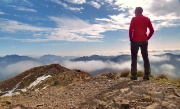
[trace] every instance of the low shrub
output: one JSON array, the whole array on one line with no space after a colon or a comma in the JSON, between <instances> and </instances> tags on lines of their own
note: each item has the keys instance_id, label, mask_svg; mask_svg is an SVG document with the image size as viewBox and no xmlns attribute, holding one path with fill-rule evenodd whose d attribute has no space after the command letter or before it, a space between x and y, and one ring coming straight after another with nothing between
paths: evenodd
<instances>
[{"instance_id":1,"label":"low shrub","mask_svg":"<svg viewBox=\"0 0 180 109\"><path fill-rule=\"evenodd\" d=\"M129 69L125 69L120 73L120 77L128 77L130 74L130 70Z\"/></svg>"},{"instance_id":2,"label":"low shrub","mask_svg":"<svg viewBox=\"0 0 180 109\"><path fill-rule=\"evenodd\" d=\"M144 72L142 71L138 71L137 73L137 77L143 77L144 76Z\"/></svg>"},{"instance_id":3,"label":"low shrub","mask_svg":"<svg viewBox=\"0 0 180 109\"><path fill-rule=\"evenodd\" d=\"M169 80L168 75L164 74L160 74L158 75L157 75L156 79L164 79Z\"/></svg>"}]
</instances>

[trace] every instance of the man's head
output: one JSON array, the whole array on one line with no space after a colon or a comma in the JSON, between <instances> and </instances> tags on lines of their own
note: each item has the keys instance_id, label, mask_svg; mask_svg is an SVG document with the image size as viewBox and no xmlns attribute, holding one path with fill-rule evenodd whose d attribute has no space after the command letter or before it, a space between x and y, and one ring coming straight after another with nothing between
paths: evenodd
<instances>
[{"instance_id":1,"label":"man's head","mask_svg":"<svg viewBox=\"0 0 180 109\"><path fill-rule=\"evenodd\" d=\"M143 11L142 7L136 7L135 12L135 14L136 16L143 13Z\"/></svg>"}]
</instances>

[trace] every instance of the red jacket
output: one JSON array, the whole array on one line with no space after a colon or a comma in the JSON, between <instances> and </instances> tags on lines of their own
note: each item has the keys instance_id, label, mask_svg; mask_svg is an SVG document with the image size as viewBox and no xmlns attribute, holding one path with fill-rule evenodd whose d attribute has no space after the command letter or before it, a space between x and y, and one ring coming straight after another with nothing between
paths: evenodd
<instances>
[{"instance_id":1,"label":"red jacket","mask_svg":"<svg viewBox=\"0 0 180 109\"><path fill-rule=\"evenodd\" d=\"M154 30L151 22L149 18L144 16L141 14L140 15L136 15L138 16L132 18L129 29L129 35L130 41L146 41L150 39L154 32ZM150 32L149 33L148 35L147 32L147 28L148 28Z\"/></svg>"}]
</instances>

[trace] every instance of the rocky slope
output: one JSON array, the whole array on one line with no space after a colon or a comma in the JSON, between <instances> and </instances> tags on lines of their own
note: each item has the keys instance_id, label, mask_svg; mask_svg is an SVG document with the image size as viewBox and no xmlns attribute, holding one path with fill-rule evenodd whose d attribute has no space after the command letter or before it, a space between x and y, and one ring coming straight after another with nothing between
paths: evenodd
<instances>
[{"instance_id":1,"label":"rocky slope","mask_svg":"<svg viewBox=\"0 0 180 109\"><path fill-rule=\"evenodd\" d=\"M141 77L136 81L132 81L128 78L124 78L120 77L118 73L104 73L100 75L93 77L86 73L82 73L82 71L73 71L67 69L66 73L64 74L63 78L58 78L57 81L54 79L50 81L55 80L54 85L50 85L45 88L40 90L30 91L24 92L18 95L14 95L10 97L0 97L0 109L7 109L5 108L12 109L180 109L180 88L171 85L159 84L152 80L148 81L143 81ZM82 76L77 80L77 74ZM68 76L67 71L72 73ZM74 72L76 75L70 76ZM73 81L67 82L68 80L72 80L74 77ZM86 75L84 77L81 75ZM50 79L50 77L46 79Z\"/></svg>"},{"instance_id":2,"label":"rocky slope","mask_svg":"<svg viewBox=\"0 0 180 109\"><path fill-rule=\"evenodd\" d=\"M53 64L49 65L43 66L33 68L22 73L12 78L6 80L0 83L0 96L13 95L11 94L19 93L23 91L33 90L37 90L42 89L48 86L62 85L66 86L65 85L72 83L71 82L80 80L86 78L91 77L91 75L85 72L78 70L71 70L64 67L58 64Z\"/></svg>"}]
</instances>

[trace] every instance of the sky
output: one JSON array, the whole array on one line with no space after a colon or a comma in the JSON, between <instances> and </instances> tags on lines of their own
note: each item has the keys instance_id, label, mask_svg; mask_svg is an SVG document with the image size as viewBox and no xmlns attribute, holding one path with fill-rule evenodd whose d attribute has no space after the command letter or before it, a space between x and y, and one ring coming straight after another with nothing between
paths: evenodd
<instances>
[{"instance_id":1,"label":"sky","mask_svg":"<svg viewBox=\"0 0 180 109\"><path fill-rule=\"evenodd\" d=\"M130 50L130 45L128 33L129 24L133 16L134 18L134 11L135 7L140 6L144 9L143 15L149 17L152 22L155 32L151 39L149 41L149 52L168 51L176 52L180 53L180 42L179 44L180 36L180 0L1 0L0 5L0 56L15 54L22 55L39 56L47 54L51 54L65 56L80 56L97 54L98 55L117 55L123 53L128 53Z\"/></svg>"}]
</instances>

